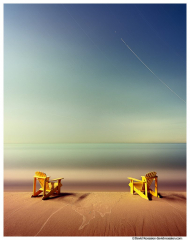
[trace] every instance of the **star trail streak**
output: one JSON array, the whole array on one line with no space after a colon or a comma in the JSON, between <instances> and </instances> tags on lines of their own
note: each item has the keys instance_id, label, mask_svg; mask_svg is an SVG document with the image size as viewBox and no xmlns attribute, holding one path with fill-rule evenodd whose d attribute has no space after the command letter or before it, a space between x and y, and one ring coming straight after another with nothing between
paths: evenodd
<instances>
[{"instance_id":1,"label":"star trail streak","mask_svg":"<svg viewBox=\"0 0 190 240\"><path fill-rule=\"evenodd\" d=\"M175 92L164 82L147 66L138 56L125 42L121 37L121 40L125 45L136 57L152 74L164 85L173 93L181 100L186 103L179 95Z\"/></svg>"}]
</instances>

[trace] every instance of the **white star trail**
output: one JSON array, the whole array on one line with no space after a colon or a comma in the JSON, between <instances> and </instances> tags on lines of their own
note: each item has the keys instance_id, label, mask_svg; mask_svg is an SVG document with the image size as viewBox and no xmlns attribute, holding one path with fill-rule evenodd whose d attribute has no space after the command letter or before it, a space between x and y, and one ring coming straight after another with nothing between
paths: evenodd
<instances>
[{"instance_id":1,"label":"white star trail","mask_svg":"<svg viewBox=\"0 0 190 240\"><path fill-rule=\"evenodd\" d=\"M181 100L186 103L179 95L175 92L163 81L146 65L138 56L125 42L121 37L121 40L125 45L135 56L151 73L164 85L174 94Z\"/></svg>"}]
</instances>

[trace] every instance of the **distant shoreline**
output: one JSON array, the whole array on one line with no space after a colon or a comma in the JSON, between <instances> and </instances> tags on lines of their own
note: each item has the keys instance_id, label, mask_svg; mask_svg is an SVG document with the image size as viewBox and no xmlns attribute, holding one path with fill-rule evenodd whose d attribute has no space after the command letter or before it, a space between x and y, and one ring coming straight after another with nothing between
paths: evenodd
<instances>
[{"instance_id":1,"label":"distant shoreline","mask_svg":"<svg viewBox=\"0 0 190 240\"><path fill-rule=\"evenodd\" d=\"M21 145L23 144L28 145L26 144L31 145L36 144L43 145L48 144L46 145L53 144L51 145L56 144L60 145L63 144L186 144L186 142L65 142L61 143L4 143L4 145L13 144L18 145L16 144Z\"/></svg>"}]
</instances>

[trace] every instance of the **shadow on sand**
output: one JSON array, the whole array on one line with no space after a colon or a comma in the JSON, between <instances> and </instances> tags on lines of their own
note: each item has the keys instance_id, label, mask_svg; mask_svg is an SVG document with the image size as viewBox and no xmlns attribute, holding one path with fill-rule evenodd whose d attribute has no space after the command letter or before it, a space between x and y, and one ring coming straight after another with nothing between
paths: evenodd
<instances>
[{"instance_id":1,"label":"shadow on sand","mask_svg":"<svg viewBox=\"0 0 190 240\"><path fill-rule=\"evenodd\" d=\"M185 194L175 193L168 194L162 193L164 194L158 193L158 197L161 198L166 199L172 201L186 201L186 196L183 195ZM148 197L151 202L152 198L156 198L150 194L148 194Z\"/></svg>"},{"instance_id":2,"label":"shadow on sand","mask_svg":"<svg viewBox=\"0 0 190 240\"><path fill-rule=\"evenodd\" d=\"M183 195L185 194L175 193L168 194L162 193L164 194L158 193L158 197L161 198L162 198L172 201L186 201L186 196ZM149 192L148 194L149 201L150 201L154 200L152 199L157 197L152 196ZM134 195L139 195L136 193L134 193Z\"/></svg>"},{"instance_id":3,"label":"shadow on sand","mask_svg":"<svg viewBox=\"0 0 190 240\"><path fill-rule=\"evenodd\" d=\"M86 193L81 195L78 193L61 193L58 195L52 195L48 198L43 200L43 201L52 200L58 198L64 198L70 196L76 197L77 198L75 202L77 202L81 201L87 197L90 193ZM37 196L40 197L42 197L42 195Z\"/></svg>"},{"instance_id":4,"label":"shadow on sand","mask_svg":"<svg viewBox=\"0 0 190 240\"><path fill-rule=\"evenodd\" d=\"M82 195L75 201L77 202L81 201L87 197L90 193L86 193Z\"/></svg>"},{"instance_id":5,"label":"shadow on sand","mask_svg":"<svg viewBox=\"0 0 190 240\"><path fill-rule=\"evenodd\" d=\"M160 198L164 198L171 201L186 201L186 196L183 194L178 193L164 194L165 193L161 194L159 193Z\"/></svg>"}]
</instances>

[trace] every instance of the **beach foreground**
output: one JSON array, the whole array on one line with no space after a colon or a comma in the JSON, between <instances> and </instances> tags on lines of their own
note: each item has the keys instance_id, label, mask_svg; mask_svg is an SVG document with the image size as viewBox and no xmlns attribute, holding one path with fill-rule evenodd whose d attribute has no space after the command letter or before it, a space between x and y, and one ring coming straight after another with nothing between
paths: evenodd
<instances>
[{"instance_id":1,"label":"beach foreground","mask_svg":"<svg viewBox=\"0 0 190 240\"><path fill-rule=\"evenodd\" d=\"M31 198L32 193L28 192L4 192L4 236L186 236L186 192L160 192L161 198L153 197L151 201L146 200L137 195L132 195L128 192L91 192L61 193L61 197L53 197L45 201L40 197Z\"/></svg>"}]
</instances>

